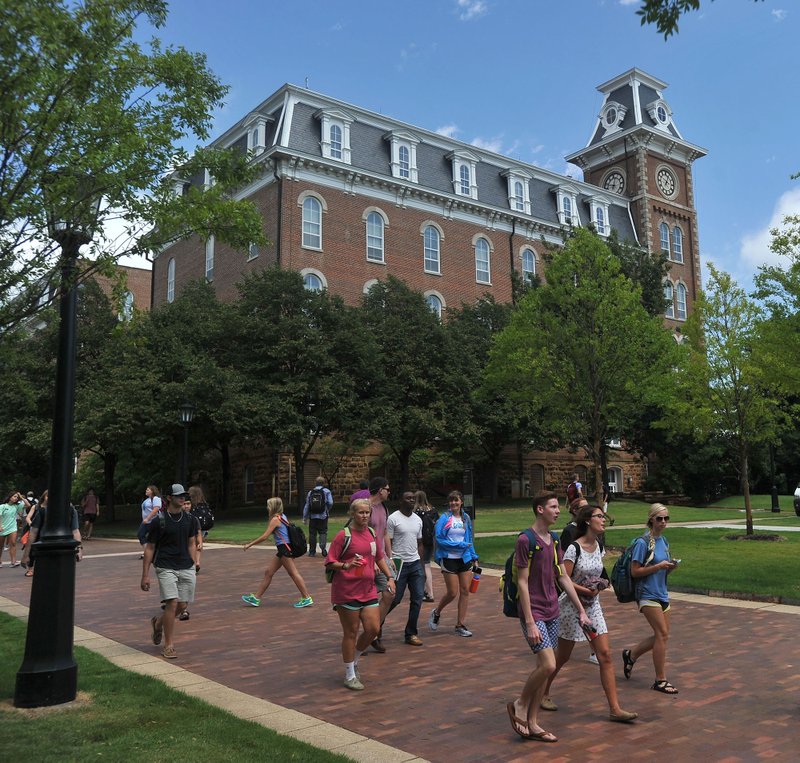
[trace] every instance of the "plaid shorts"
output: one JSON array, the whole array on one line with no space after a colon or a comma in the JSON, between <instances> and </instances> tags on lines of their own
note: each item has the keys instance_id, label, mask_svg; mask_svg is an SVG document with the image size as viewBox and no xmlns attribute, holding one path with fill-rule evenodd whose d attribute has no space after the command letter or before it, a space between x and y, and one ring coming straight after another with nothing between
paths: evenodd
<instances>
[{"instance_id":1,"label":"plaid shorts","mask_svg":"<svg viewBox=\"0 0 800 763\"><path fill-rule=\"evenodd\" d=\"M528 639L528 632L525 621L520 618L521 628L526 640L533 652L536 653L548 648L555 650L557 646L560 628L559 627L560 619L556 618L550 621L534 621L540 633L542 640L536 644L532 644Z\"/></svg>"}]
</instances>

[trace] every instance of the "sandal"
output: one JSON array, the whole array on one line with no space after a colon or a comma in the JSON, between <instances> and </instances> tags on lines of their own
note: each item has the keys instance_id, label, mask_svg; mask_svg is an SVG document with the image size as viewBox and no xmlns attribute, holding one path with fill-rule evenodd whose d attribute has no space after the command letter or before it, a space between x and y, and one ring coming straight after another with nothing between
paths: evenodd
<instances>
[{"instance_id":1,"label":"sandal","mask_svg":"<svg viewBox=\"0 0 800 763\"><path fill-rule=\"evenodd\" d=\"M625 679L630 679L631 673L633 668L635 664L635 661L631 659L631 650L623 650L622 652L623 664L624 668L623 669Z\"/></svg>"},{"instance_id":2,"label":"sandal","mask_svg":"<svg viewBox=\"0 0 800 763\"><path fill-rule=\"evenodd\" d=\"M531 732L527 738L537 741L548 743L554 743L558 741L558 739L555 735L547 731L543 730L539 732Z\"/></svg>"},{"instance_id":3,"label":"sandal","mask_svg":"<svg viewBox=\"0 0 800 763\"><path fill-rule=\"evenodd\" d=\"M667 680L661 680L659 681L655 681L651 688L653 690L663 693L673 695L679 693L677 689Z\"/></svg>"},{"instance_id":4,"label":"sandal","mask_svg":"<svg viewBox=\"0 0 800 763\"><path fill-rule=\"evenodd\" d=\"M177 659L177 654L174 647L170 646L164 648L161 653L164 658L171 659Z\"/></svg>"},{"instance_id":5,"label":"sandal","mask_svg":"<svg viewBox=\"0 0 800 763\"><path fill-rule=\"evenodd\" d=\"M24 574L24 576L28 577L32 577L33 575L33 571L32 569L28 569Z\"/></svg>"},{"instance_id":6,"label":"sandal","mask_svg":"<svg viewBox=\"0 0 800 763\"><path fill-rule=\"evenodd\" d=\"M510 701L507 705L507 711L514 731L520 736L525 739L530 738L530 734L527 721L519 718L515 715L514 703Z\"/></svg>"}]
</instances>

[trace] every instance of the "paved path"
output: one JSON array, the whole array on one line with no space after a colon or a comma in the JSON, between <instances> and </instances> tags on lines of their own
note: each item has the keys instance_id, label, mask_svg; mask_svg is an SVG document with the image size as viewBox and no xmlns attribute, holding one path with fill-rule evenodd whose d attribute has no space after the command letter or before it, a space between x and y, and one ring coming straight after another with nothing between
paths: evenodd
<instances>
[{"instance_id":1,"label":"paved path","mask_svg":"<svg viewBox=\"0 0 800 763\"><path fill-rule=\"evenodd\" d=\"M81 640L90 647L94 641L109 655L120 652L124 666L144 671L272 728L364 761L526 761L546 754L551 761L690 759L717 761L795 760L800 694L800 646L797 642L800 608L675 594L668 676L682 692L673 698L649 690L653 666L645 657L627 683L617 669L623 706L640 712L640 721L630 726L609 723L596 667L585 661L586 649L580 646L553 688L559 712L542 714L543 723L561 739L549 747L513 736L504 705L518 693L534 662L515 621L501 616L497 580L487 575L471 601L468 623L476 636L466 640L453 635L453 605L445 611L436 635L421 627L422 648L402 644L402 608L391 615L385 629L386 655L372 653L359 664L366 691L355 693L343 689L338 620L330 606L320 558L297 560L316 602L313 607L295 611L290 605L298 595L287 575L279 573L262 608L244 607L238 597L256 586L269 550L207 546L190 621L176 624L178 660L166 663L149 641L149 618L157 609L157 593L139 592L140 564L136 548L119 541L94 540L86 544L87 558L79 565L75 612ZM604 603L615 655L649 632L633 605L620 605L606 594ZM27 604L30 580L5 566L0 572L0 589L8 601ZM423 623L431 605L424 605Z\"/></svg>"}]
</instances>

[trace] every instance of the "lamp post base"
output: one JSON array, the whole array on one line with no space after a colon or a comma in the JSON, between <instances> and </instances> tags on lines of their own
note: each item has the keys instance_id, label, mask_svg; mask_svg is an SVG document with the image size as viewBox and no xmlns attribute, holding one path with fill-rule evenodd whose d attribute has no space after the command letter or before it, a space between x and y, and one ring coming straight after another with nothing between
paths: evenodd
<instances>
[{"instance_id":1,"label":"lamp post base","mask_svg":"<svg viewBox=\"0 0 800 763\"><path fill-rule=\"evenodd\" d=\"M33 546L36 561L31 593L25 654L16 678L14 706L24 708L40 707L61 704L75 700L77 693L77 665L73 657L75 568L76 562L75 550L78 542L72 538L57 537L36 542Z\"/></svg>"}]
</instances>

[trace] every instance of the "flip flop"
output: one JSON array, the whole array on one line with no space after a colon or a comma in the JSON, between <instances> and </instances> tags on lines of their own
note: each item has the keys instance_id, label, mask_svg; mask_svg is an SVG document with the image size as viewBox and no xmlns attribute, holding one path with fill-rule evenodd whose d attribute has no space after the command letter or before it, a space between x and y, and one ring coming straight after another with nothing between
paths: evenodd
<instances>
[{"instance_id":1,"label":"flip flop","mask_svg":"<svg viewBox=\"0 0 800 763\"><path fill-rule=\"evenodd\" d=\"M630 679L631 673L633 668L635 664L635 661L631 659L631 650L623 650L622 655L624 668L623 672L626 679Z\"/></svg>"},{"instance_id":2,"label":"flip flop","mask_svg":"<svg viewBox=\"0 0 800 763\"><path fill-rule=\"evenodd\" d=\"M558 741L558 739L555 735L547 731L543 730L539 732L531 732L527 738L537 741L548 743L554 743Z\"/></svg>"},{"instance_id":3,"label":"flip flop","mask_svg":"<svg viewBox=\"0 0 800 763\"><path fill-rule=\"evenodd\" d=\"M520 736L525 739L531 738L528 729L527 721L522 720L515 715L514 704L513 702L509 702L506 707L514 731Z\"/></svg>"},{"instance_id":4,"label":"flip flop","mask_svg":"<svg viewBox=\"0 0 800 763\"><path fill-rule=\"evenodd\" d=\"M665 680L655 681L651 688L651 689L659 692L671 695L678 694L679 692L669 681Z\"/></svg>"}]
</instances>

